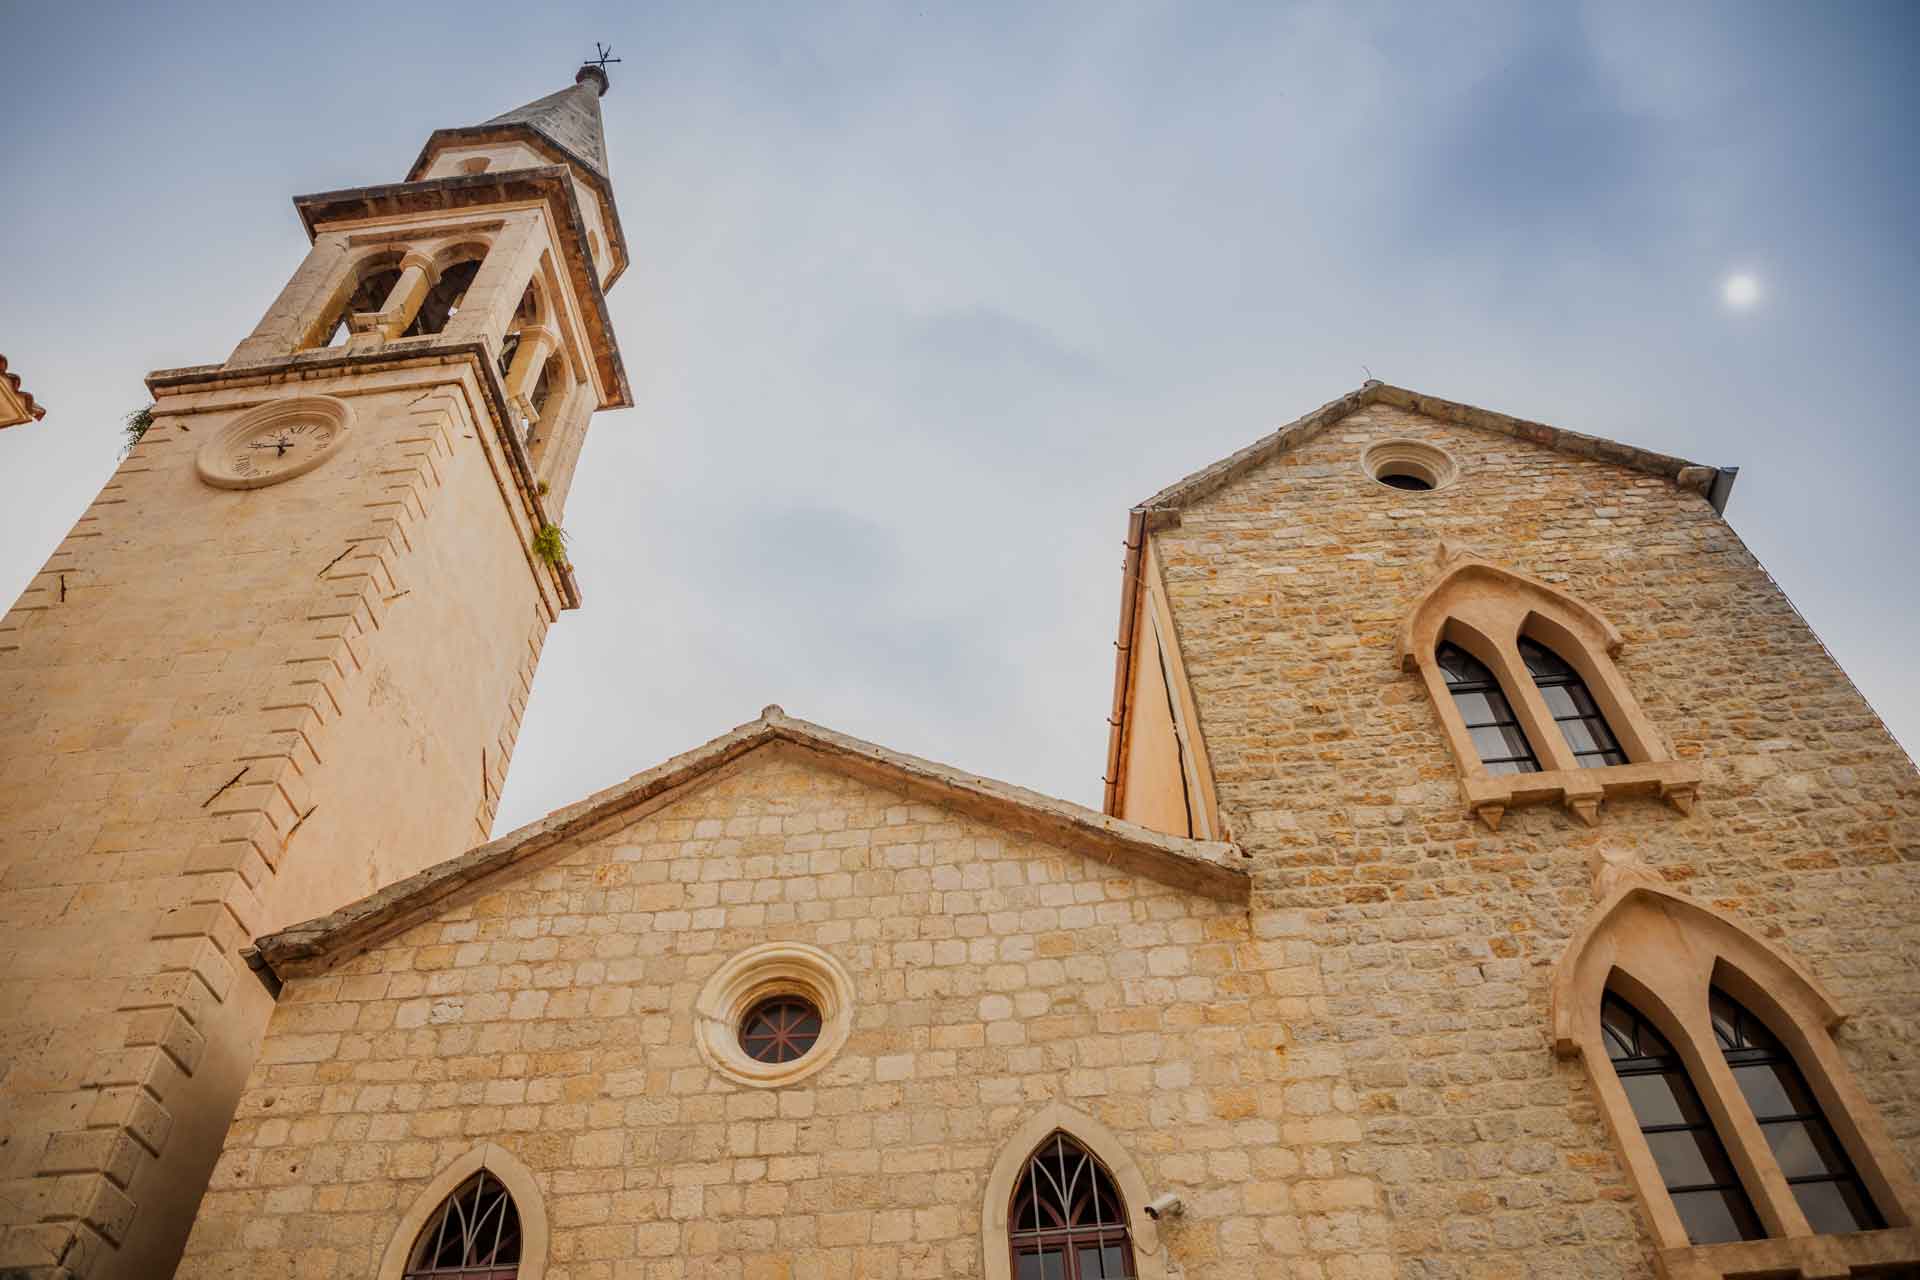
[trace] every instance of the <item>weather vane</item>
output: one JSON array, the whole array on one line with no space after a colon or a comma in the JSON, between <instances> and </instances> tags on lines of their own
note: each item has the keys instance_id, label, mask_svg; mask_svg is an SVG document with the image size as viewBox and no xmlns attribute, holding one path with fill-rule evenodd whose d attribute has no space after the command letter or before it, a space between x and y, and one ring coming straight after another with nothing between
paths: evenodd
<instances>
[{"instance_id":1,"label":"weather vane","mask_svg":"<svg viewBox=\"0 0 1920 1280\"><path fill-rule=\"evenodd\" d=\"M611 47L595 41L598 56L594 59L587 60L586 65L598 66L603 72L606 65L610 63L618 63L624 60L611 56Z\"/></svg>"}]
</instances>

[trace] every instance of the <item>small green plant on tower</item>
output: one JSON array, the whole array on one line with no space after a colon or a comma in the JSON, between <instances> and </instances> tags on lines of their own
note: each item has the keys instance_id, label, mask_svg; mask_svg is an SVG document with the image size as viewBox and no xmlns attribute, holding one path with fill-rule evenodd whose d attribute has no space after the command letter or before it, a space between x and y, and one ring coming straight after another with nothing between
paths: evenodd
<instances>
[{"instance_id":1,"label":"small green plant on tower","mask_svg":"<svg viewBox=\"0 0 1920 1280\"><path fill-rule=\"evenodd\" d=\"M123 456L130 452L140 441L153 424L154 403L149 404L126 414L123 420Z\"/></svg>"},{"instance_id":2,"label":"small green plant on tower","mask_svg":"<svg viewBox=\"0 0 1920 1280\"><path fill-rule=\"evenodd\" d=\"M571 569L566 550L568 536L560 526L548 522L542 526L534 536L531 544L535 555L545 563L556 569Z\"/></svg>"}]
</instances>

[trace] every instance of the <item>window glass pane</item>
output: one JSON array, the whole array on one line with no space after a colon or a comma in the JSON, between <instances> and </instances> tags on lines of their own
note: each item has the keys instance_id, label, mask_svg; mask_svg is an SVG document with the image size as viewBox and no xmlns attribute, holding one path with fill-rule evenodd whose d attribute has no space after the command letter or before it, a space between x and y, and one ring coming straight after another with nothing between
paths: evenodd
<instances>
[{"instance_id":1,"label":"window glass pane","mask_svg":"<svg viewBox=\"0 0 1920 1280\"><path fill-rule=\"evenodd\" d=\"M1571 674L1571 669L1559 657L1537 642L1522 638L1518 646L1522 657L1531 673L1537 677L1549 677Z\"/></svg>"},{"instance_id":2,"label":"window glass pane","mask_svg":"<svg viewBox=\"0 0 1920 1280\"><path fill-rule=\"evenodd\" d=\"M1110 1244L1103 1247L1103 1263L1107 1280L1125 1280L1131 1274L1128 1268L1128 1250L1123 1246Z\"/></svg>"},{"instance_id":3,"label":"window glass pane","mask_svg":"<svg viewBox=\"0 0 1920 1280\"><path fill-rule=\"evenodd\" d=\"M1065 1256L1063 1250L1049 1249L1041 1252L1021 1254L1018 1259L1017 1280L1065 1280Z\"/></svg>"},{"instance_id":4,"label":"window glass pane","mask_svg":"<svg viewBox=\"0 0 1920 1280\"><path fill-rule=\"evenodd\" d=\"M1631 1036L1631 1028L1621 1028L1607 1020L1603 1020L1602 1028L1609 1057L1616 1061L1636 1056L1635 1048Z\"/></svg>"},{"instance_id":5,"label":"window glass pane","mask_svg":"<svg viewBox=\"0 0 1920 1280\"><path fill-rule=\"evenodd\" d=\"M1824 1126L1800 1121L1788 1121L1764 1125L1763 1130L1784 1176L1791 1178L1831 1174L1849 1173L1849 1165Z\"/></svg>"},{"instance_id":6,"label":"window glass pane","mask_svg":"<svg viewBox=\"0 0 1920 1280\"><path fill-rule=\"evenodd\" d=\"M1737 1178L1717 1138L1708 1130L1682 1130L1645 1134L1646 1139L1666 1185L1672 1187L1737 1183Z\"/></svg>"},{"instance_id":7,"label":"window glass pane","mask_svg":"<svg viewBox=\"0 0 1920 1280\"><path fill-rule=\"evenodd\" d=\"M1693 1244L1700 1245L1761 1238L1763 1234L1743 1194L1736 1191L1703 1191L1675 1194L1672 1200Z\"/></svg>"},{"instance_id":8,"label":"window glass pane","mask_svg":"<svg viewBox=\"0 0 1920 1280\"><path fill-rule=\"evenodd\" d=\"M1583 714L1583 710L1576 701L1570 688L1562 685L1540 686L1540 692L1554 718L1573 717Z\"/></svg>"},{"instance_id":9,"label":"window glass pane","mask_svg":"<svg viewBox=\"0 0 1920 1280\"><path fill-rule=\"evenodd\" d=\"M1101 1250L1096 1246L1081 1246L1078 1250L1078 1258L1079 1280L1104 1280L1104 1272L1101 1260Z\"/></svg>"},{"instance_id":10,"label":"window glass pane","mask_svg":"<svg viewBox=\"0 0 1920 1280\"><path fill-rule=\"evenodd\" d=\"M1518 774L1536 771L1535 766L1529 761L1501 761L1486 763L1484 767L1489 775L1497 776Z\"/></svg>"},{"instance_id":11,"label":"window glass pane","mask_svg":"<svg viewBox=\"0 0 1920 1280\"><path fill-rule=\"evenodd\" d=\"M1531 754L1523 732L1516 726L1494 726L1468 730L1476 750L1484 762L1509 757L1525 757Z\"/></svg>"},{"instance_id":12,"label":"window glass pane","mask_svg":"<svg viewBox=\"0 0 1920 1280\"><path fill-rule=\"evenodd\" d=\"M1710 997L1710 1010L1716 1036L1723 1049L1737 1047L1740 1043L1738 1028L1740 1011L1718 987L1712 989Z\"/></svg>"},{"instance_id":13,"label":"window glass pane","mask_svg":"<svg viewBox=\"0 0 1920 1280\"><path fill-rule=\"evenodd\" d=\"M1449 644L1440 647L1436 654L1436 660L1449 684L1484 682L1491 683L1491 676L1487 669L1475 659L1456 646Z\"/></svg>"},{"instance_id":14,"label":"window glass pane","mask_svg":"<svg viewBox=\"0 0 1920 1280\"><path fill-rule=\"evenodd\" d=\"M1474 727L1512 718L1507 712L1504 701L1495 694L1480 692L1466 692L1453 695L1463 720L1467 726Z\"/></svg>"},{"instance_id":15,"label":"window glass pane","mask_svg":"<svg viewBox=\"0 0 1920 1280\"><path fill-rule=\"evenodd\" d=\"M1843 1233L1874 1229L1878 1227L1878 1218L1853 1180L1841 1182L1822 1182L1794 1184L1793 1191L1814 1232L1818 1234Z\"/></svg>"},{"instance_id":16,"label":"window glass pane","mask_svg":"<svg viewBox=\"0 0 1920 1280\"><path fill-rule=\"evenodd\" d=\"M1672 1124L1704 1123L1706 1119L1693 1095L1690 1086L1674 1072L1626 1075L1620 1080L1628 1095L1635 1115L1642 1127Z\"/></svg>"},{"instance_id":17,"label":"window glass pane","mask_svg":"<svg viewBox=\"0 0 1920 1280\"><path fill-rule=\"evenodd\" d=\"M1756 1117L1762 1120L1783 1115L1816 1113L1818 1108L1799 1080L1797 1070L1788 1062L1734 1066L1733 1071Z\"/></svg>"},{"instance_id":18,"label":"window glass pane","mask_svg":"<svg viewBox=\"0 0 1920 1280\"><path fill-rule=\"evenodd\" d=\"M1570 746L1575 753L1596 751L1608 748L1611 744L1595 733L1593 726L1584 720L1576 719L1561 722L1561 728Z\"/></svg>"}]
</instances>

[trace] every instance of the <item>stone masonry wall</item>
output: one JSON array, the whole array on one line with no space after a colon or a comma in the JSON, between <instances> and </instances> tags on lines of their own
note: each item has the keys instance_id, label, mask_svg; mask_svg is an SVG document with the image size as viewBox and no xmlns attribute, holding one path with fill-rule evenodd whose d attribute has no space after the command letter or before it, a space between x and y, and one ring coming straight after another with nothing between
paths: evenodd
<instances>
[{"instance_id":1,"label":"stone masonry wall","mask_svg":"<svg viewBox=\"0 0 1920 1280\"><path fill-rule=\"evenodd\" d=\"M1597 846L1636 851L1671 883L1745 921L1810 967L1852 1012L1838 1043L1899 1144L1920 1145L1920 813L1915 768L1731 529L1699 498L1659 478L1375 404L1183 511L1180 526L1154 535L1228 826L1256 861L1256 905L1304 940L1304 1018L1288 1025L1296 1044L1325 1048L1345 1066L1333 1092L1352 1139L1324 1156L1340 1174L1378 1186L1369 1222L1407 1280L1478 1276L1650 1276L1650 1241L1577 1062L1556 1061L1549 1047L1546 980L1570 933L1594 904L1587 856ZM1512 811L1496 833L1468 817L1438 720L1418 679L1395 663L1395 632L1435 568L1441 538L1560 586L1604 612L1626 636L1618 665L1650 717L1705 774L1699 805L1688 818L1657 800L1608 800L1592 830L1555 805ZM1412 437L1449 450L1462 469L1456 485L1426 493L1391 490L1362 475L1359 456L1372 442Z\"/></svg>"},{"instance_id":2,"label":"stone masonry wall","mask_svg":"<svg viewBox=\"0 0 1920 1280\"><path fill-rule=\"evenodd\" d=\"M543 865L515 869L467 901L324 974L288 982L189 1246L182 1277L371 1277L402 1215L438 1172L482 1141L510 1149L538 1178L553 1235L547 1280L980 1277L982 1187L1007 1135L1053 1100L1094 1116L1116 1134L1152 1189L1183 1192L1188 1214L1160 1228L1172 1275L1237 1280L1274 1277L1272 1258L1296 1260L1290 1276L1383 1275L1385 1239L1354 1214L1378 1196L1329 1146L1359 1136L1329 1049L1294 1043L1285 1028L1306 1015L1307 947L1241 906L1189 894L854 780L789 747L762 747L658 812ZM856 991L852 1038L822 1072L774 1090L737 1085L711 1071L695 1047L694 1002L704 980L732 954L770 940L821 946L849 969Z\"/></svg>"},{"instance_id":3,"label":"stone masonry wall","mask_svg":"<svg viewBox=\"0 0 1920 1280\"><path fill-rule=\"evenodd\" d=\"M432 368L313 381L310 389L349 397L358 419L342 451L313 472L256 492L211 489L195 475L194 456L242 408L283 393L246 387L176 393L0 626L0 1136L0 1268L64 1266L76 1275L163 1275L177 1255L264 1025L270 1002L237 953L254 934L331 909L485 838L547 619L527 558L455 374Z\"/></svg>"}]
</instances>

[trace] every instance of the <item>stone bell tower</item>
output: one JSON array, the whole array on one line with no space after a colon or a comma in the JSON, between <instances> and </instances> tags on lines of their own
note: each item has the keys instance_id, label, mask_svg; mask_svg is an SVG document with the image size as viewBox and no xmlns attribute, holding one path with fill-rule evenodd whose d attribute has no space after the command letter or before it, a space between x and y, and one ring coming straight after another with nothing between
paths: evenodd
<instances>
[{"instance_id":1,"label":"stone bell tower","mask_svg":"<svg viewBox=\"0 0 1920 1280\"><path fill-rule=\"evenodd\" d=\"M254 935L329 911L486 839L547 628L581 598L556 528L591 414L632 403L603 296L629 263L607 169L599 99L609 86L603 67L586 65L572 86L478 125L435 131L402 182L296 198L312 248L265 317L224 363L154 372L152 424L0 625L0 1230L0 1277L154 1277L172 1273L258 1045L273 998L246 958ZM288 1081L319 1089L348 1065L346 1049L328 1061L287 1062Z\"/></svg>"}]
</instances>

